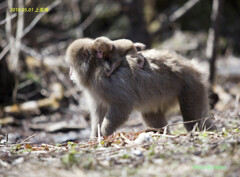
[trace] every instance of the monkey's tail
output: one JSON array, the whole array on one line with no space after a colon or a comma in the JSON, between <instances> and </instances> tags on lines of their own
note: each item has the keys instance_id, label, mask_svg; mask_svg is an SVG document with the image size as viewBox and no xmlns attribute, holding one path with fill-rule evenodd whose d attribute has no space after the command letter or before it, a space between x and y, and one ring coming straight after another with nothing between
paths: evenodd
<instances>
[{"instance_id":1,"label":"monkey's tail","mask_svg":"<svg viewBox=\"0 0 240 177\"><path fill-rule=\"evenodd\" d=\"M138 42L137 42L135 43L134 44L134 45L137 49L140 48L140 50L145 50L146 49L146 45L142 43Z\"/></svg>"}]
</instances>

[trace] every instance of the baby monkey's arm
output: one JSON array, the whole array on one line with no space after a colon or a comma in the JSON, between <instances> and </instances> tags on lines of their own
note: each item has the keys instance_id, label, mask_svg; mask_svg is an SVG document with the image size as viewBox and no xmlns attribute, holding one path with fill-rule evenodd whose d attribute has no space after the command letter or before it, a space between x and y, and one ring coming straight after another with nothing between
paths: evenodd
<instances>
[{"instance_id":1,"label":"baby monkey's arm","mask_svg":"<svg viewBox=\"0 0 240 177\"><path fill-rule=\"evenodd\" d=\"M112 63L109 70L107 71L105 71L105 75L108 77L119 67L122 61L121 57L119 56L116 56L112 57L111 61L112 59Z\"/></svg>"}]
</instances>

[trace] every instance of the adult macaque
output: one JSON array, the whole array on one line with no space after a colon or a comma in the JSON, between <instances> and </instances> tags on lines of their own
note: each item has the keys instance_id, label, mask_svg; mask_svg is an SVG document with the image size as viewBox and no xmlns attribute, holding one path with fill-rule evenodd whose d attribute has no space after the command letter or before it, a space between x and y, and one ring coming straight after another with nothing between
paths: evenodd
<instances>
[{"instance_id":1,"label":"adult macaque","mask_svg":"<svg viewBox=\"0 0 240 177\"><path fill-rule=\"evenodd\" d=\"M127 120L129 115L133 109L140 111L144 120L149 127L160 128L167 124L166 116L169 111L174 105L179 104L184 121L190 121L197 120L195 122L184 124L185 128L190 132L196 123L199 130L205 129L214 130L216 129L211 119L207 119L209 110L207 84L203 75L191 61L183 59L174 53L152 49L140 52L141 53L134 56L135 57L142 55L145 59L143 70L135 69L131 66L132 60L132 56L127 54L125 62L108 78L104 76L104 69L106 62L105 60L96 60L92 46L94 42L92 39L84 38L75 41L67 48L66 59L72 69L76 82L82 86L91 103L90 109L92 124L91 137L97 136L97 125L99 124L101 128L101 135L106 136L111 134L121 125Z\"/></svg>"},{"instance_id":2,"label":"adult macaque","mask_svg":"<svg viewBox=\"0 0 240 177\"><path fill-rule=\"evenodd\" d=\"M125 55L130 54L137 54L137 48L135 47L139 47L142 51L143 49L144 51L145 45L141 43L133 43L132 41L125 39L121 39L113 41L106 37L99 37L94 40L93 48L96 50L98 59L107 59L111 61L111 65L109 70L104 72L108 78L120 65ZM144 64L144 58L137 58L135 62L137 66L138 66L141 70Z\"/></svg>"}]
</instances>

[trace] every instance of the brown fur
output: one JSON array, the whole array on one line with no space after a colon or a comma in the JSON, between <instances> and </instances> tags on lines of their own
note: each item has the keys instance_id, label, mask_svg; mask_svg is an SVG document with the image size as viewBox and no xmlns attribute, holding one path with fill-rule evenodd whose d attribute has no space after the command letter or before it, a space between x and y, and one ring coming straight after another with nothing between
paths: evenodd
<instances>
[{"instance_id":1,"label":"brown fur","mask_svg":"<svg viewBox=\"0 0 240 177\"><path fill-rule=\"evenodd\" d=\"M76 75L76 82L83 86L85 94L88 96L90 103L92 125L91 136L93 137L97 135L97 125L100 124L101 130L101 134L105 136L112 134L119 126L125 122L133 109L140 111L147 125L156 128L164 127L167 124L166 115L171 108L178 103L183 117L184 122L208 117L208 106L207 85L204 76L196 67L193 62L186 60L174 53L152 49L141 52L133 57L143 56L146 60L143 70L135 69L131 64L133 56L127 55L125 63L118 68L110 77L106 78L103 71L106 63L105 61L96 59L92 48L93 40L84 38L75 41L67 48L67 61L73 69ZM199 130L202 130L203 125L211 130L215 130L216 126L212 126L212 121L209 119L197 121ZM183 124L189 132L193 129L195 123Z\"/></svg>"},{"instance_id":2,"label":"brown fur","mask_svg":"<svg viewBox=\"0 0 240 177\"><path fill-rule=\"evenodd\" d=\"M97 53L97 57L100 59L105 58L103 59L108 59L111 61L111 65L109 70L105 73L108 77L119 67L122 61L124 56L128 54L137 54L137 50L135 46L139 46L141 46L141 43L136 43L136 45L131 41L126 39L121 39L113 41L106 37L99 37L94 40L93 48ZM135 65L137 65L141 70L144 64L144 59L142 58L136 58ZM143 50L145 48L144 44L142 44L142 48Z\"/></svg>"}]
</instances>

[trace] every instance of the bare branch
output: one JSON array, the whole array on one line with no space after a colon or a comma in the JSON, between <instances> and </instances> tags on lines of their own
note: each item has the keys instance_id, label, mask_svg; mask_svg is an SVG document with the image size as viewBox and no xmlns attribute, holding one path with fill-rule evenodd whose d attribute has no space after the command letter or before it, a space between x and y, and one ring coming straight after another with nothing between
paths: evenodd
<instances>
[{"instance_id":1,"label":"bare branch","mask_svg":"<svg viewBox=\"0 0 240 177\"><path fill-rule=\"evenodd\" d=\"M9 0L8 3L8 8L6 12L6 19L8 19L10 19L6 21L5 29L6 31L6 37L9 42L10 43L14 43L14 38L12 34L12 26L11 19L9 18L10 16L10 10L13 6L13 0ZM0 56L4 57L2 56L5 56L2 54L6 54L11 48L9 45L9 48L7 45L1 53ZM11 57L12 56L13 56L14 53L12 49L10 52Z\"/></svg>"},{"instance_id":2,"label":"bare branch","mask_svg":"<svg viewBox=\"0 0 240 177\"><path fill-rule=\"evenodd\" d=\"M12 8L13 4L13 0L9 0L8 3L8 8L6 12L6 19L10 19L6 21L5 29L6 31L6 36L7 38L11 43L10 39L11 41L12 35L11 33L12 29L11 21L10 14L10 9Z\"/></svg>"},{"instance_id":3,"label":"bare branch","mask_svg":"<svg viewBox=\"0 0 240 177\"><path fill-rule=\"evenodd\" d=\"M19 54L21 42L21 40L20 39L15 41L15 45L12 46L10 50L10 58L11 62L10 65L10 69L13 70L17 69L19 58ZM16 33L16 38L19 38L22 34L24 26L24 13L23 11L19 11L18 14L17 26ZM18 0L18 8L23 9L24 7L24 0ZM11 41L14 42L14 41L15 40Z\"/></svg>"},{"instance_id":4,"label":"bare branch","mask_svg":"<svg viewBox=\"0 0 240 177\"><path fill-rule=\"evenodd\" d=\"M194 6L201 0L190 0L187 2L180 8L171 15L170 16L169 18L170 22L174 22L175 21L181 17Z\"/></svg>"},{"instance_id":5,"label":"bare branch","mask_svg":"<svg viewBox=\"0 0 240 177\"><path fill-rule=\"evenodd\" d=\"M6 23L7 21L11 20L17 16L17 13L15 13L11 15L4 19L5 20L0 21L0 25L2 25Z\"/></svg>"},{"instance_id":6,"label":"bare branch","mask_svg":"<svg viewBox=\"0 0 240 177\"><path fill-rule=\"evenodd\" d=\"M20 144L22 144L33 137L37 135L35 134L32 135L23 140Z\"/></svg>"},{"instance_id":7,"label":"bare branch","mask_svg":"<svg viewBox=\"0 0 240 177\"><path fill-rule=\"evenodd\" d=\"M58 62L54 61L54 65L52 65L48 64L53 62L50 62L50 58L49 60L45 59L44 58L43 63L51 67L53 71L57 77L61 82L67 90L71 90L71 86L65 81L67 81L66 76L59 71L58 66L60 66L60 65L56 64L61 62ZM22 43L20 49L24 52L28 54L37 59L42 59L47 56L44 56L40 51L40 54L33 49L23 44ZM80 98L76 91L72 90L74 91L71 91L71 94L75 100L80 100ZM61 65L61 66L65 66L66 65ZM63 63L62 61L61 64Z\"/></svg>"},{"instance_id":8,"label":"bare branch","mask_svg":"<svg viewBox=\"0 0 240 177\"><path fill-rule=\"evenodd\" d=\"M0 54L0 60L6 55L10 48L10 45L7 45Z\"/></svg>"},{"instance_id":9,"label":"bare branch","mask_svg":"<svg viewBox=\"0 0 240 177\"><path fill-rule=\"evenodd\" d=\"M5 8L8 7L7 1L0 3L0 10Z\"/></svg>"},{"instance_id":10,"label":"bare branch","mask_svg":"<svg viewBox=\"0 0 240 177\"><path fill-rule=\"evenodd\" d=\"M95 7L90 14L79 26L74 29L75 33L76 31L77 37L82 37L82 32L94 21L98 14L102 11L104 6L100 4L96 5Z\"/></svg>"},{"instance_id":11,"label":"bare branch","mask_svg":"<svg viewBox=\"0 0 240 177\"><path fill-rule=\"evenodd\" d=\"M162 27L152 34L155 35L162 32L163 31L164 31L174 22L180 18L185 14L199 2L201 1L199 0L190 0L187 2L181 7L177 10L171 15L169 17L161 26Z\"/></svg>"},{"instance_id":12,"label":"bare branch","mask_svg":"<svg viewBox=\"0 0 240 177\"><path fill-rule=\"evenodd\" d=\"M47 12L45 11L40 13L34 18L34 19L24 30L22 36L21 35L19 39L23 37L34 27L45 14L47 14ZM47 9L48 7L48 12L50 11L61 3L63 0L56 0L58 1L54 1L53 3L46 7Z\"/></svg>"},{"instance_id":13,"label":"bare branch","mask_svg":"<svg viewBox=\"0 0 240 177\"><path fill-rule=\"evenodd\" d=\"M64 86L66 88L69 90L71 90L71 86L65 81L67 80L65 75L60 72L60 70L56 67L52 67L52 71L54 71L54 72L57 77L61 82ZM77 91L74 91L71 93L74 99L76 100L80 100L80 96L75 92Z\"/></svg>"},{"instance_id":14,"label":"bare branch","mask_svg":"<svg viewBox=\"0 0 240 177\"><path fill-rule=\"evenodd\" d=\"M38 22L47 12L41 12L43 13L39 13L29 25L24 29L22 35L17 38L14 40L19 40L25 36ZM0 54L0 60L2 59L9 50L15 43L15 41L10 41L10 45L9 43ZM64 0L56 0L58 1L54 1L53 3L46 7L47 9L48 7L48 12L54 8L62 2ZM7 14L9 14L9 13L7 10ZM8 18L9 15L6 17ZM12 0L8 0L10 1Z\"/></svg>"},{"instance_id":15,"label":"bare branch","mask_svg":"<svg viewBox=\"0 0 240 177\"><path fill-rule=\"evenodd\" d=\"M210 76L209 81L210 79L211 84L213 84L215 76L215 64L217 56L218 41L219 37L220 27L220 20L222 9L223 4L223 0L213 0L212 8L212 12L211 16L212 24L210 28L209 29L208 41L207 42L206 55L210 62Z\"/></svg>"},{"instance_id":16,"label":"bare branch","mask_svg":"<svg viewBox=\"0 0 240 177\"><path fill-rule=\"evenodd\" d=\"M20 49L27 54L28 54L37 59L41 59L44 57L42 55L37 52L33 49L29 47L24 44L21 44Z\"/></svg>"}]
</instances>

